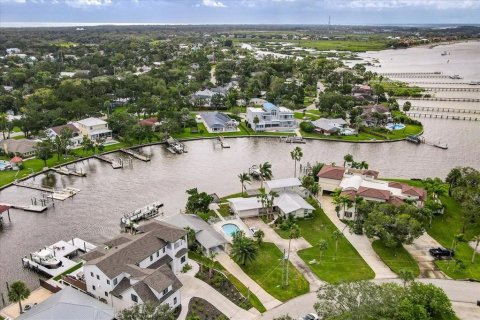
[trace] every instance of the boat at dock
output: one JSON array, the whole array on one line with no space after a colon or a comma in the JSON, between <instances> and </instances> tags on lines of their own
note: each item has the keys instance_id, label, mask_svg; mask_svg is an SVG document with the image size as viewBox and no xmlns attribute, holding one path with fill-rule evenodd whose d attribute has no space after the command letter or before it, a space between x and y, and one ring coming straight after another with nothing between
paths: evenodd
<instances>
[{"instance_id":1,"label":"boat at dock","mask_svg":"<svg viewBox=\"0 0 480 320\"><path fill-rule=\"evenodd\" d=\"M253 177L257 178L261 177L262 174L261 173L259 166L255 165L251 165L253 166L249 168L249 174Z\"/></svg>"},{"instance_id":2,"label":"boat at dock","mask_svg":"<svg viewBox=\"0 0 480 320\"><path fill-rule=\"evenodd\" d=\"M121 225L124 226L130 226L135 223L141 220L148 219L150 219L156 216L160 213L160 208L164 207L163 203L157 202L155 202L142 208L125 214L124 215L121 219Z\"/></svg>"},{"instance_id":3,"label":"boat at dock","mask_svg":"<svg viewBox=\"0 0 480 320\"><path fill-rule=\"evenodd\" d=\"M302 138L304 137L298 136L290 136L286 137L280 137L280 140L286 142L286 143L290 143L305 144L306 143L305 139Z\"/></svg>"},{"instance_id":4,"label":"boat at dock","mask_svg":"<svg viewBox=\"0 0 480 320\"><path fill-rule=\"evenodd\" d=\"M176 154L186 153L187 152L184 144L178 141L171 137L166 140L167 146L167 151L168 149L171 153Z\"/></svg>"},{"instance_id":5,"label":"boat at dock","mask_svg":"<svg viewBox=\"0 0 480 320\"><path fill-rule=\"evenodd\" d=\"M420 144L421 142L421 140L416 136L407 136L406 139L406 141L417 144Z\"/></svg>"},{"instance_id":6,"label":"boat at dock","mask_svg":"<svg viewBox=\"0 0 480 320\"><path fill-rule=\"evenodd\" d=\"M46 248L36 252L31 253L31 260L49 269L53 269L57 268L61 266L62 262L54 256L54 252L53 252L48 248Z\"/></svg>"}]
</instances>

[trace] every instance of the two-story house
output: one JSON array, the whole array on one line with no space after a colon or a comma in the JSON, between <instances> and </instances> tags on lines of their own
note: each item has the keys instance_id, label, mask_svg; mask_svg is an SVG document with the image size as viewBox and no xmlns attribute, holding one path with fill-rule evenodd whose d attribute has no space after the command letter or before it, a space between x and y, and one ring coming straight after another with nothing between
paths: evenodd
<instances>
[{"instance_id":1,"label":"two-story house","mask_svg":"<svg viewBox=\"0 0 480 320\"><path fill-rule=\"evenodd\" d=\"M247 121L250 125L253 130L258 131L293 131L296 126L296 122L295 120L293 111L287 108L283 107L279 107L269 102L265 102L267 103L263 103L262 108L255 108L251 107L247 108Z\"/></svg>"},{"instance_id":2,"label":"two-story house","mask_svg":"<svg viewBox=\"0 0 480 320\"><path fill-rule=\"evenodd\" d=\"M70 139L70 147L74 148L80 146L82 142L82 138L83 138L78 128L71 123L67 123L69 124L48 128L45 132L46 134L49 139L54 140L56 137L61 135L61 134L64 130L68 130L71 132L72 136Z\"/></svg>"},{"instance_id":3,"label":"two-story house","mask_svg":"<svg viewBox=\"0 0 480 320\"><path fill-rule=\"evenodd\" d=\"M97 118L89 118L81 120L76 122L76 126L80 132L82 136L86 136L93 141L103 141L112 137L112 131L108 127L107 122Z\"/></svg>"},{"instance_id":4,"label":"two-story house","mask_svg":"<svg viewBox=\"0 0 480 320\"><path fill-rule=\"evenodd\" d=\"M159 221L152 221L136 228L136 234L124 234L119 237L105 243L105 247L100 247L80 257L85 261L84 270L87 292L96 298L105 301L113 306L116 312L135 305L150 302L161 304L167 303L173 308L177 307L181 301L179 289L182 285L175 275L182 270L188 260L187 237L187 231Z\"/></svg>"}]
</instances>

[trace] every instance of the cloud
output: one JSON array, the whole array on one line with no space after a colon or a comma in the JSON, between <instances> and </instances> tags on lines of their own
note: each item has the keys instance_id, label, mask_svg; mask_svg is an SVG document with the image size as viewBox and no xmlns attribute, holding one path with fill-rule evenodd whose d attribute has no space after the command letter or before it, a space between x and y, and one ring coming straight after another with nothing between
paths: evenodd
<instances>
[{"instance_id":1,"label":"cloud","mask_svg":"<svg viewBox=\"0 0 480 320\"><path fill-rule=\"evenodd\" d=\"M226 7L226 6L223 2L216 0L203 0L202 3L204 6L211 7Z\"/></svg>"},{"instance_id":2,"label":"cloud","mask_svg":"<svg viewBox=\"0 0 480 320\"><path fill-rule=\"evenodd\" d=\"M25 4L29 3L38 4L58 4L63 3L70 6L78 8L80 7L97 6L102 6L109 5L113 4L113 0L0 0L0 3L10 3Z\"/></svg>"},{"instance_id":3,"label":"cloud","mask_svg":"<svg viewBox=\"0 0 480 320\"><path fill-rule=\"evenodd\" d=\"M480 8L480 1L476 0L325 0L325 4L331 7L341 8L364 9L390 9L410 7L437 9L445 10L446 9L473 9Z\"/></svg>"}]
</instances>

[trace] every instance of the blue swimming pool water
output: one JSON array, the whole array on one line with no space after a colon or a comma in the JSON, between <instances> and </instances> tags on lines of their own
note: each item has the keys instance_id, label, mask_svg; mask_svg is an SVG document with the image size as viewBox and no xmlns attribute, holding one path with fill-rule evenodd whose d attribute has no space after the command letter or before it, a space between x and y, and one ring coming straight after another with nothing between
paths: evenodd
<instances>
[{"instance_id":1,"label":"blue swimming pool water","mask_svg":"<svg viewBox=\"0 0 480 320\"><path fill-rule=\"evenodd\" d=\"M403 124L388 124L386 127L391 130L400 130L405 128L405 125Z\"/></svg>"},{"instance_id":2,"label":"blue swimming pool water","mask_svg":"<svg viewBox=\"0 0 480 320\"><path fill-rule=\"evenodd\" d=\"M234 224L226 224L222 226L223 231L227 234L231 236L232 236L237 232L241 230Z\"/></svg>"},{"instance_id":3,"label":"blue swimming pool water","mask_svg":"<svg viewBox=\"0 0 480 320\"><path fill-rule=\"evenodd\" d=\"M9 163L4 161L0 161L0 171L5 169L5 167L6 167L11 164Z\"/></svg>"}]
</instances>

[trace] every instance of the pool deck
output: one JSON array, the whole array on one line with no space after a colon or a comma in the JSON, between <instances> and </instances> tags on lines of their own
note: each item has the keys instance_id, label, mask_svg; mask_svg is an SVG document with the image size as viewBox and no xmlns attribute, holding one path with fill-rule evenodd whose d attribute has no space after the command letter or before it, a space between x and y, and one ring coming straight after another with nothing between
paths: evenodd
<instances>
[{"instance_id":1,"label":"pool deck","mask_svg":"<svg viewBox=\"0 0 480 320\"><path fill-rule=\"evenodd\" d=\"M231 217L221 217L220 221L215 223L212 225L214 229L218 232L230 243L232 243L232 236L224 231L222 227L227 224L232 224L237 226L239 230L244 232L247 237L252 237L252 234L247 225L239 218L233 216Z\"/></svg>"}]
</instances>

